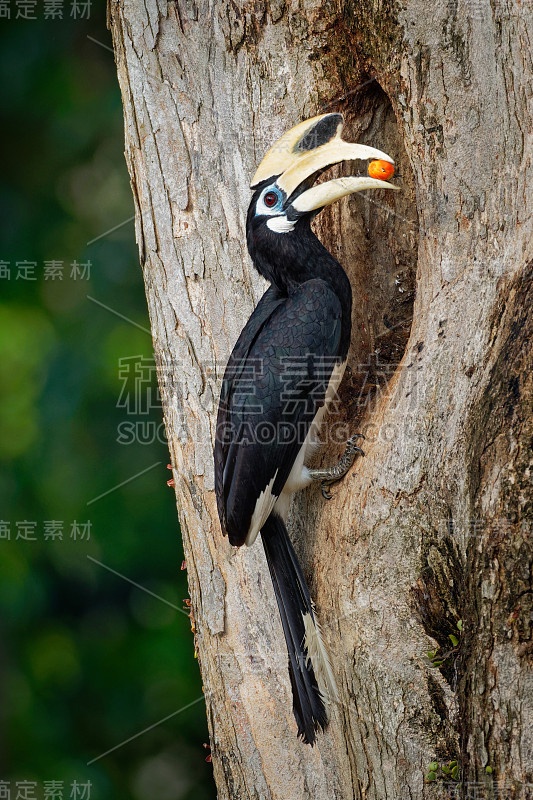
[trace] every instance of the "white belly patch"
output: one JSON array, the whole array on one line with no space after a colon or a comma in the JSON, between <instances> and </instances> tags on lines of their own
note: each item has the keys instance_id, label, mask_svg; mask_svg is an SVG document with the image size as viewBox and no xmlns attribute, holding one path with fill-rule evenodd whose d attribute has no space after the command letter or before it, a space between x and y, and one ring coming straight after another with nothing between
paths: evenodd
<instances>
[{"instance_id":1,"label":"white belly patch","mask_svg":"<svg viewBox=\"0 0 533 800\"><path fill-rule=\"evenodd\" d=\"M326 393L324 405L318 411L310 427L305 440L298 454L282 492L274 507L283 519L286 519L290 503L290 495L306 487L312 482L306 464L320 446L320 442L318 438L322 421L329 405L337 393L338 387L342 379L346 365L346 361L335 366L332 372Z\"/></svg>"},{"instance_id":2,"label":"white belly patch","mask_svg":"<svg viewBox=\"0 0 533 800\"><path fill-rule=\"evenodd\" d=\"M266 520L274 508L281 517L286 520L290 504L291 495L309 485L311 480L306 463L320 445L318 438L322 421L329 405L336 395L338 387L342 379L346 365L346 361L334 367L327 388L324 405L318 410L295 460L294 464L280 496L272 495L272 490L278 471L258 497L245 542L248 546L252 545Z\"/></svg>"}]
</instances>

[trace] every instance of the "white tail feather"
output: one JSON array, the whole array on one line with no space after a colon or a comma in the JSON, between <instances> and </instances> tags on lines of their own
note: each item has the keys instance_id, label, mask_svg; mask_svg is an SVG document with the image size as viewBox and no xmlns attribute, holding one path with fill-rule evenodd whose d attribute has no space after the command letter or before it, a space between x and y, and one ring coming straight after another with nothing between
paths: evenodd
<instances>
[{"instance_id":1,"label":"white tail feather","mask_svg":"<svg viewBox=\"0 0 533 800\"><path fill-rule=\"evenodd\" d=\"M325 701L331 702L338 699L338 690L332 670L330 660L322 636L319 624L315 614L314 620L310 613L303 614L305 635L304 636L304 647L307 652L307 664L311 662L319 690Z\"/></svg>"}]
</instances>

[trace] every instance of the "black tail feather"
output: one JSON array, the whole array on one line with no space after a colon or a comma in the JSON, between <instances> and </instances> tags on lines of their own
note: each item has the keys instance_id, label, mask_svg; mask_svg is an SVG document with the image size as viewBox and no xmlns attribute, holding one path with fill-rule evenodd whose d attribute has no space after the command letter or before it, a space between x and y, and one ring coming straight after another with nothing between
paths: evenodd
<instances>
[{"instance_id":1,"label":"black tail feather","mask_svg":"<svg viewBox=\"0 0 533 800\"><path fill-rule=\"evenodd\" d=\"M289 658L288 664L293 696L293 710L298 728L298 734L306 743L314 744L317 730L324 728L328 721L327 699L319 688L312 659L321 658L321 654L309 653L306 641L306 618L320 640L320 633L315 620L311 599L305 579L283 521L279 516L272 514L268 519L261 532L263 543L282 622ZM324 651L325 662L328 657ZM329 671L329 661L326 670Z\"/></svg>"}]
</instances>

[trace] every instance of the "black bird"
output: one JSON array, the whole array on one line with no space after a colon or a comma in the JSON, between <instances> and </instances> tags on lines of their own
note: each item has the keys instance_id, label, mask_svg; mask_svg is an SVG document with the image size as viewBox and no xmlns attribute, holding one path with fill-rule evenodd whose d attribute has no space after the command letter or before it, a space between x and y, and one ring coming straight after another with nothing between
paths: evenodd
<instances>
[{"instance_id":1,"label":"black bird","mask_svg":"<svg viewBox=\"0 0 533 800\"><path fill-rule=\"evenodd\" d=\"M313 187L314 180L331 164L354 159L379 159L393 163L389 156L373 148L343 141L340 137L343 121L342 115L334 113L311 118L290 130L273 146L262 161L250 186L254 191L247 215L247 246L255 267L271 284L245 326L230 357L221 389L215 449L215 484L221 528L233 546L252 545L260 531L288 649L288 662L298 734L306 743L314 744L317 730L328 724L328 704L337 697L336 685L309 591L285 525L291 494L318 479L325 488L349 469L359 449L352 438L340 463L329 470L311 470L305 465L314 448L321 419L342 377L350 344L352 293L346 273L311 231L310 222L321 209L347 194L369 188L398 188L381 180L364 177L337 178Z\"/></svg>"}]
</instances>

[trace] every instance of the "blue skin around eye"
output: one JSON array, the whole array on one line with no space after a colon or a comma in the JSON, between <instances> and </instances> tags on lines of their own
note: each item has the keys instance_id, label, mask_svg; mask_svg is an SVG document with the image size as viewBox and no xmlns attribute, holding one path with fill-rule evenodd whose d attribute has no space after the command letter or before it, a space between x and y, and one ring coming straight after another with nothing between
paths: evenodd
<instances>
[{"instance_id":1,"label":"blue skin around eye","mask_svg":"<svg viewBox=\"0 0 533 800\"><path fill-rule=\"evenodd\" d=\"M278 188L274 186L269 187L266 187L257 202L256 207L255 216L264 215L272 216L283 211L283 198L281 193ZM276 204L272 206L267 206L264 202L264 197L271 192L277 196L278 200Z\"/></svg>"}]
</instances>

